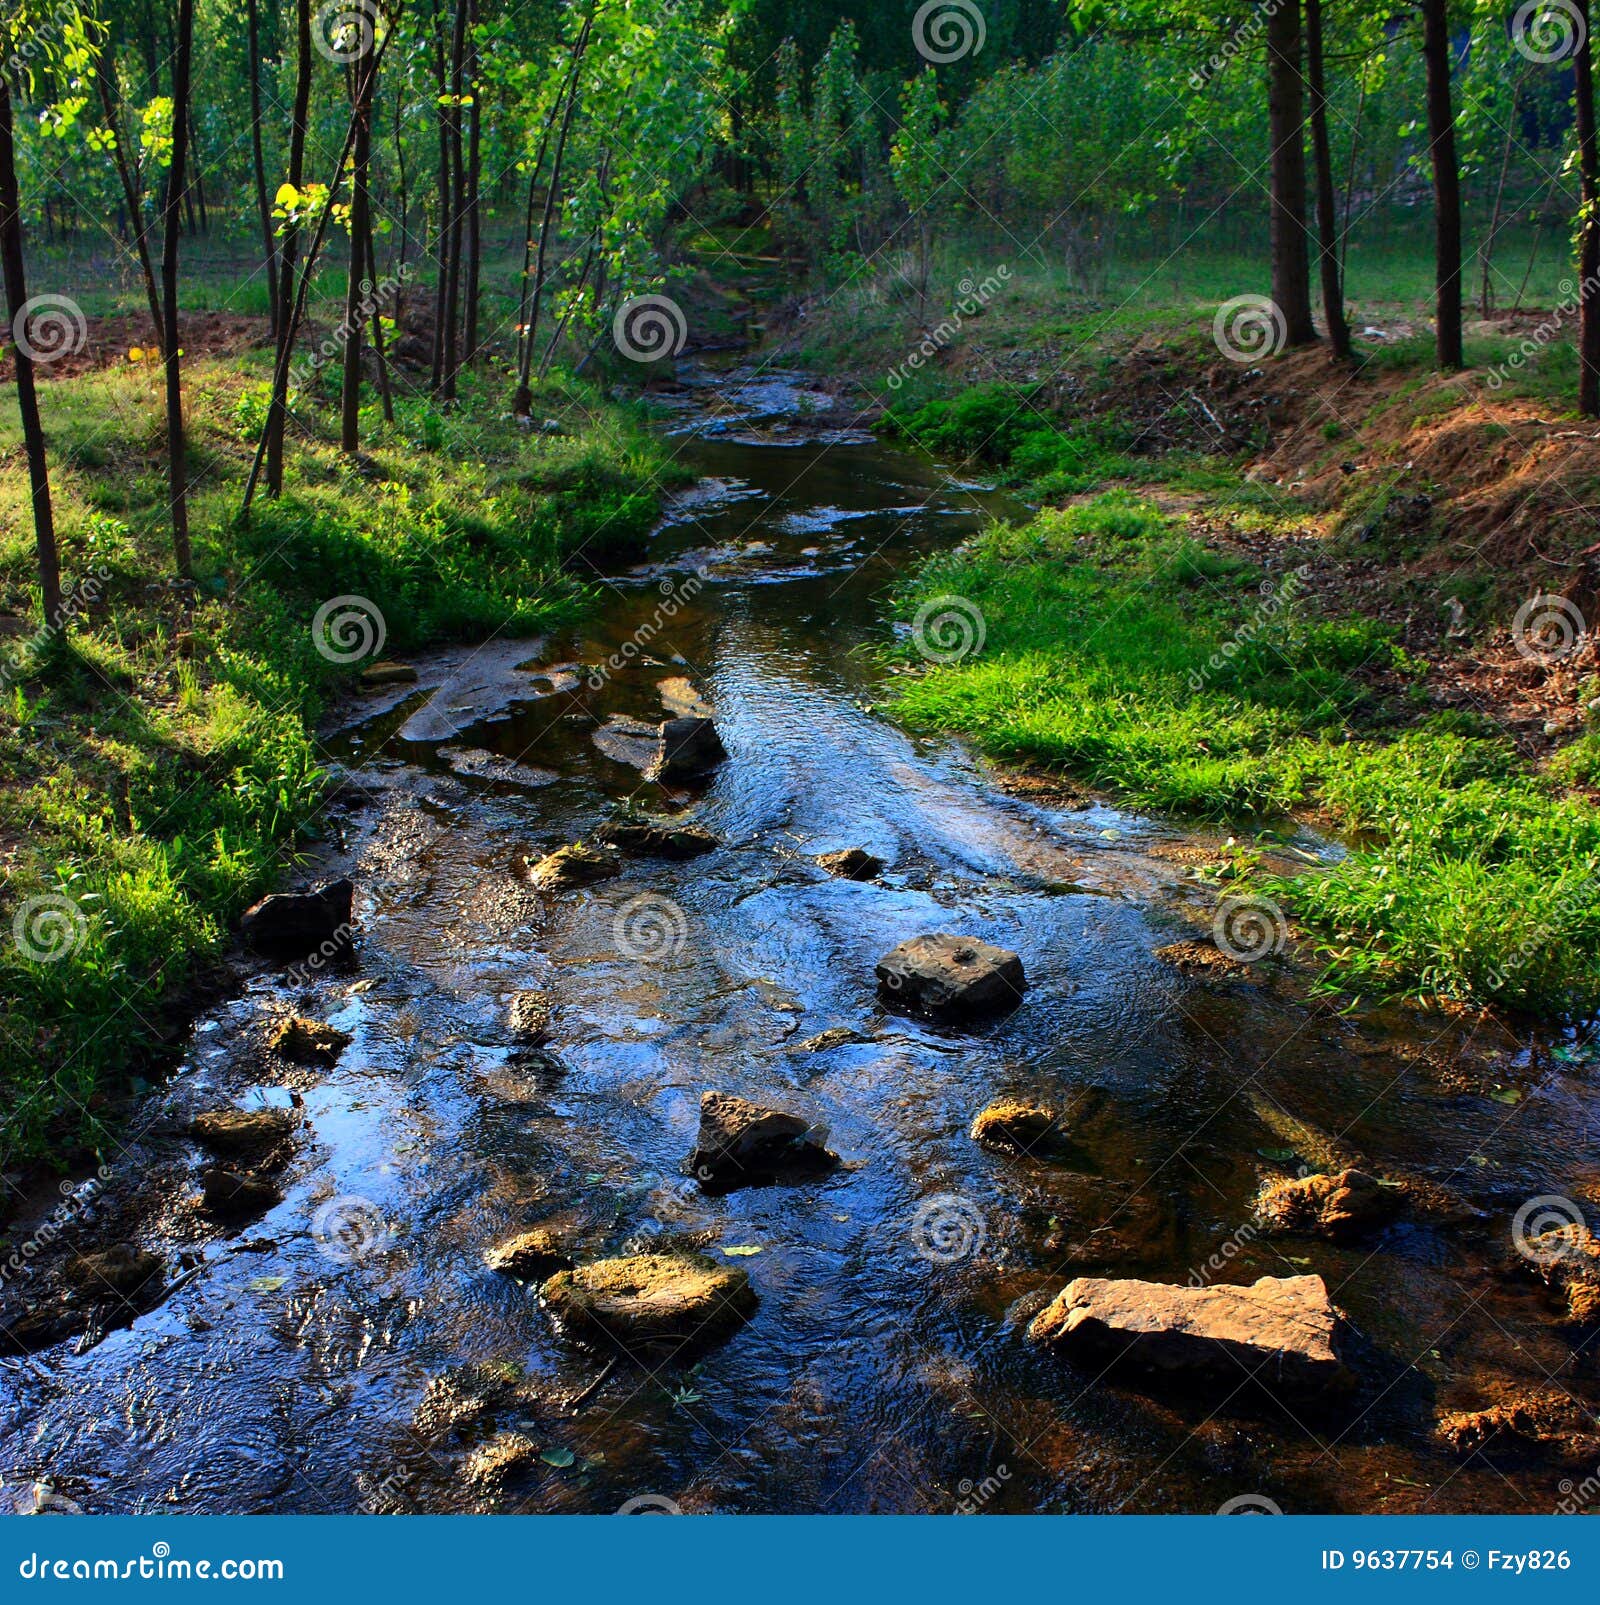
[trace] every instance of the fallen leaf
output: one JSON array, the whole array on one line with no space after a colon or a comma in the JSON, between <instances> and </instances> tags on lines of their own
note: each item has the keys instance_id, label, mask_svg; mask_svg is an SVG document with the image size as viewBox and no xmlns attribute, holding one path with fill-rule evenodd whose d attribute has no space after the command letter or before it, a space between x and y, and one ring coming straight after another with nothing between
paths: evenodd
<instances>
[{"instance_id":1,"label":"fallen leaf","mask_svg":"<svg viewBox=\"0 0 1600 1605\"><path fill-rule=\"evenodd\" d=\"M563 1447L558 1447L544 1450L539 1457L541 1461L558 1469L565 1469L570 1467L575 1463L576 1457L571 1450Z\"/></svg>"},{"instance_id":2,"label":"fallen leaf","mask_svg":"<svg viewBox=\"0 0 1600 1605\"><path fill-rule=\"evenodd\" d=\"M279 1291L286 1285L286 1278L281 1276L258 1276L250 1281L247 1285L248 1290L257 1293L267 1293Z\"/></svg>"},{"instance_id":3,"label":"fallen leaf","mask_svg":"<svg viewBox=\"0 0 1600 1605\"><path fill-rule=\"evenodd\" d=\"M727 1257L745 1257L759 1254L764 1250L758 1245L736 1245L730 1246L724 1245L721 1250Z\"/></svg>"}]
</instances>

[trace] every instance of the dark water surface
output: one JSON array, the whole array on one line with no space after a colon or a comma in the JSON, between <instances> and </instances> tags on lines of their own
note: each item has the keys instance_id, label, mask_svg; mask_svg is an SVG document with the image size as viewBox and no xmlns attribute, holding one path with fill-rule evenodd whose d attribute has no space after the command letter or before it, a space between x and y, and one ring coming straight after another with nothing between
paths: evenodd
<instances>
[{"instance_id":1,"label":"dark water surface","mask_svg":"<svg viewBox=\"0 0 1600 1605\"><path fill-rule=\"evenodd\" d=\"M1433 1445L1434 1416L1535 1386L1596 1398L1542 1287L1517 1269L1508 1221L1525 1198L1594 1184L1593 1072L1532 1057L1527 1043L1434 1015L1338 1015L1273 961L1225 986L1182 977L1153 950L1207 929L1216 897L1193 879L1194 834L1097 804L1055 808L1002 792L957 743L911 739L881 717L885 592L915 554L951 546L1005 505L926 462L860 439L765 431L747 414L792 410L798 388L781 377L682 418L684 451L705 478L576 637L450 655L445 688L403 688L331 742L371 794L338 814L324 865L356 875L363 931L356 968L290 982L267 970L198 1026L186 1070L156 1102L128 1164L144 1168L140 1239L195 1273L158 1307L79 1354L66 1345L0 1372L0 1469L97 1511L610 1510L645 1494L716 1511L1202 1511L1257 1493L1290 1510L1551 1510L1563 1495L1551 1465L1463 1466ZM1077 1273L1185 1280L1208 1261L1220 1281L1319 1270L1352 1321L1357 1398L1336 1415L1283 1414L1081 1374L1024 1343L1017 1321ZM761 1301L753 1321L687 1371L616 1370L574 1410L603 1364L555 1333L533 1290L483 1269L482 1249L514 1229L549 1220L590 1258L651 1240L692 1240L747 1270ZM1010 1017L955 1034L884 1014L874 995L873 963L899 940L931 929L972 933L1021 953L1031 989ZM1332 1153L1460 1200L1350 1249L1248 1229L1260 1175ZM280 1206L231 1236L192 1208L200 1155L173 1133L196 1107L295 1097L306 1113ZM681 1173L704 1089L725 1088L820 1121L846 1163L833 1176L709 1197ZM542 898L512 871L520 859L585 835L623 799L692 816L725 845L688 865L635 859L618 880ZM593 740L612 717L663 718L660 684L681 677L712 702L730 757L701 796L665 794ZM1012 1091L1068 1108L1076 1152L1063 1164L986 1154L966 1134L984 1104ZM261 1047L262 1022L289 1006L354 1034L336 1069L289 1071ZM553 996L552 1060L517 1051L505 1032L505 998L531 986ZM505 1431L531 1438L545 1457L494 1484L472 1474L474 1450ZM830 879L814 856L861 846L889 862L879 884ZM513 784L474 776L462 750L498 753L526 767ZM867 1039L813 1054L796 1045L840 1025ZM623 666L594 691L584 678L611 659Z\"/></svg>"}]
</instances>

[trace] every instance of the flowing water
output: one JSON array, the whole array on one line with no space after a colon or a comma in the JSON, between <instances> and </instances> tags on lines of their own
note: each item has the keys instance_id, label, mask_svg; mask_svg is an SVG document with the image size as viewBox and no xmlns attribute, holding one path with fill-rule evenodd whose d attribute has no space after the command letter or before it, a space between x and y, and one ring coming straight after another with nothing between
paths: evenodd
<instances>
[{"instance_id":1,"label":"flowing water","mask_svg":"<svg viewBox=\"0 0 1600 1605\"><path fill-rule=\"evenodd\" d=\"M1207 1511L1247 1494L1296 1510L1550 1510L1563 1495L1551 1466L1462 1466L1433 1445L1434 1415L1539 1385L1596 1398L1543 1288L1517 1268L1508 1221L1523 1199L1594 1184L1593 1076L1501 1033L1402 1011L1341 1016L1274 959L1233 983L1185 977L1154 953L1208 928L1215 897L1193 873L1215 841L1098 803L1005 790L955 742L909 737L873 708L887 695L885 592L918 554L950 547L1007 505L930 463L850 434L808 429L802 384L734 375L689 389L670 428L702 480L655 534L647 563L609 577L606 603L575 636L440 654L411 685L369 699L328 741L353 774L314 872L354 874L363 929L354 969L251 973L241 993L199 1021L184 1071L153 1100L115 1179L74 1230L130 1233L168 1257L170 1293L129 1325L7 1364L0 1376L0 1471L94 1511L609 1510L643 1497L695 1511ZM1317 1269L1350 1319L1355 1401L1314 1417L1080 1373L1023 1340L1021 1320L1077 1273L1240 1281ZM695 1243L747 1270L761 1302L751 1322L688 1369L612 1368L555 1331L533 1290L483 1268L487 1244L550 1221L588 1258L651 1241ZM1030 989L1013 1014L957 1032L886 1014L874 994L873 963L902 938L939 929L977 935L1021 953ZM1431 1183L1441 1203L1355 1248L1257 1235L1250 1204L1261 1174L1352 1157L1383 1174ZM834 1174L709 1197L682 1171L705 1088L725 1089L817 1120L845 1162ZM280 1204L236 1233L218 1229L193 1204L201 1155L179 1133L194 1110L226 1102L296 1104L304 1113ZM625 800L694 818L724 845L689 864L632 859L617 880L541 897L515 871L522 858L582 837ZM663 685L711 702L730 757L701 793L664 793L629 763L628 719L662 719ZM977 1111L1010 1092L1066 1110L1074 1151L1053 1163L988 1154L967 1136ZM353 1034L335 1068L291 1070L262 1047L263 1022L291 1007ZM506 997L541 988L555 1001L548 1054L522 1052L506 1035ZM468 1471L475 1449L509 1431L542 1454L494 1483ZM812 860L854 846L889 865L873 884L830 878ZM820 1052L798 1045L835 1026L860 1038Z\"/></svg>"}]
</instances>

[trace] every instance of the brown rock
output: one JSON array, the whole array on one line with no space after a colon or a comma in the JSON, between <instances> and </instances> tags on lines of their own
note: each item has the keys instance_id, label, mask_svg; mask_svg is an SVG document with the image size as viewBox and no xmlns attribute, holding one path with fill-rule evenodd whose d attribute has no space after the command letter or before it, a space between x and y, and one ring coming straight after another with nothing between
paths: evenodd
<instances>
[{"instance_id":1,"label":"brown rock","mask_svg":"<svg viewBox=\"0 0 1600 1605\"><path fill-rule=\"evenodd\" d=\"M509 1482L535 1469L539 1463L540 1447L533 1440L520 1433L500 1433L471 1452L463 1468L466 1481L479 1492L492 1493L500 1491Z\"/></svg>"},{"instance_id":2,"label":"brown rock","mask_svg":"<svg viewBox=\"0 0 1600 1605\"><path fill-rule=\"evenodd\" d=\"M259 1172L218 1165L207 1170L202 1177L202 1201L207 1211L223 1219L247 1219L266 1212L282 1200L282 1192L275 1183Z\"/></svg>"},{"instance_id":3,"label":"brown rock","mask_svg":"<svg viewBox=\"0 0 1600 1605\"><path fill-rule=\"evenodd\" d=\"M868 1043L873 1039L851 1027L832 1027L795 1045L794 1052L814 1053L828 1051L843 1045Z\"/></svg>"},{"instance_id":4,"label":"brown rock","mask_svg":"<svg viewBox=\"0 0 1600 1605\"><path fill-rule=\"evenodd\" d=\"M277 1022L270 1030L267 1040L269 1048L296 1064L332 1067L352 1039L349 1034L328 1024L297 1016L289 1016Z\"/></svg>"},{"instance_id":5,"label":"brown rock","mask_svg":"<svg viewBox=\"0 0 1600 1605\"><path fill-rule=\"evenodd\" d=\"M1187 940L1164 946L1155 950L1154 956L1185 975L1214 977L1220 979L1230 979L1248 974L1248 966L1225 953L1212 942L1200 940Z\"/></svg>"},{"instance_id":6,"label":"brown rock","mask_svg":"<svg viewBox=\"0 0 1600 1605\"><path fill-rule=\"evenodd\" d=\"M553 1315L577 1336L608 1341L624 1349L643 1347L683 1351L728 1335L748 1318L758 1302L744 1271L696 1254L670 1252L633 1255L601 1261L558 1274L544 1284L540 1294Z\"/></svg>"},{"instance_id":7,"label":"brown rock","mask_svg":"<svg viewBox=\"0 0 1600 1605\"><path fill-rule=\"evenodd\" d=\"M728 757L712 720L704 717L677 717L664 722L659 726L659 743L654 761L646 772L648 778L670 785L689 783L702 779Z\"/></svg>"},{"instance_id":8,"label":"brown rock","mask_svg":"<svg viewBox=\"0 0 1600 1605\"><path fill-rule=\"evenodd\" d=\"M271 1148L290 1134L295 1126L295 1115L287 1109L269 1108L248 1110L229 1108L202 1112L191 1124L190 1133L196 1140L220 1153L239 1154Z\"/></svg>"},{"instance_id":9,"label":"brown rock","mask_svg":"<svg viewBox=\"0 0 1600 1605\"><path fill-rule=\"evenodd\" d=\"M1561 1464L1588 1467L1600 1460L1600 1420L1564 1392L1550 1391L1517 1396L1477 1411L1449 1412L1437 1421L1436 1434L1448 1450L1464 1459L1478 1453L1492 1462L1512 1462L1529 1459L1550 1459Z\"/></svg>"},{"instance_id":10,"label":"brown rock","mask_svg":"<svg viewBox=\"0 0 1600 1605\"><path fill-rule=\"evenodd\" d=\"M621 857L613 848L574 842L559 849L530 866L529 878L533 885L543 890L558 890L588 885L618 875L622 867Z\"/></svg>"},{"instance_id":11,"label":"brown rock","mask_svg":"<svg viewBox=\"0 0 1600 1605\"><path fill-rule=\"evenodd\" d=\"M1023 966L1018 954L972 938L946 934L920 936L900 944L878 963L876 971L882 997L900 1007L932 1015L954 1015L1011 1008L1019 1001L1025 988Z\"/></svg>"},{"instance_id":12,"label":"brown rock","mask_svg":"<svg viewBox=\"0 0 1600 1605\"><path fill-rule=\"evenodd\" d=\"M1017 1099L1003 1098L993 1103L978 1114L970 1130L970 1136L983 1147L1014 1154L1025 1154L1047 1150L1060 1142L1062 1135L1054 1110Z\"/></svg>"},{"instance_id":13,"label":"brown rock","mask_svg":"<svg viewBox=\"0 0 1600 1605\"><path fill-rule=\"evenodd\" d=\"M1564 1300L1563 1325L1579 1327L1600 1323L1600 1239L1584 1224L1575 1222L1531 1236L1521 1248L1532 1269Z\"/></svg>"},{"instance_id":14,"label":"brown rock","mask_svg":"<svg viewBox=\"0 0 1600 1605\"><path fill-rule=\"evenodd\" d=\"M538 1046L547 1040L552 1010L549 995L539 990L519 990L511 995L507 1011L507 1029L518 1042L530 1046Z\"/></svg>"},{"instance_id":15,"label":"brown rock","mask_svg":"<svg viewBox=\"0 0 1600 1605\"><path fill-rule=\"evenodd\" d=\"M75 1256L66 1267L66 1277L82 1292L93 1299L113 1295L129 1300L143 1292L152 1294L159 1290L164 1277L165 1265L160 1256L129 1243L120 1243L106 1249Z\"/></svg>"},{"instance_id":16,"label":"brown rock","mask_svg":"<svg viewBox=\"0 0 1600 1605\"><path fill-rule=\"evenodd\" d=\"M364 687L373 688L418 681L418 671L412 666L399 662L383 660L370 665L361 672L361 682Z\"/></svg>"},{"instance_id":17,"label":"brown rock","mask_svg":"<svg viewBox=\"0 0 1600 1605\"><path fill-rule=\"evenodd\" d=\"M732 1094L714 1091L702 1095L698 1144L687 1160L687 1169L704 1183L729 1187L771 1178L778 1172L791 1169L823 1170L837 1165L839 1156L824 1147L826 1134L797 1116L755 1104Z\"/></svg>"},{"instance_id":18,"label":"brown rock","mask_svg":"<svg viewBox=\"0 0 1600 1605\"><path fill-rule=\"evenodd\" d=\"M716 837L701 827L648 820L617 819L601 824L594 833L598 841L627 855L654 857L683 861L714 851L720 845Z\"/></svg>"},{"instance_id":19,"label":"brown rock","mask_svg":"<svg viewBox=\"0 0 1600 1605\"><path fill-rule=\"evenodd\" d=\"M353 883L348 878L325 884L312 892L271 894L247 910L241 920L241 933L247 945L263 955L285 959L301 958L319 950L331 958L349 950L352 934Z\"/></svg>"},{"instance_id":20,"label":"brown rock","mask_svg":"<svg viewBox=\"0 0 1600 1605\"><path fill-rule=\"evenodd\" d=\"M1320 1276L1307 1275L1284 1278L1263 1277L1249 1287L1223 1286L1192 1287L1143 1281L1082 1278L1073 1281L1029 1326L1030 1337L1092 1367L1121 1362L1171 1381L1200 1382L1231 1391L1249 1376L1261 1388L1288 1396L1311 1396L1348 1385L1350 1379L1338 1351L1339 1319Z\"/></svg>"},{"instance_id":21,"label":"brown rock","mask_svg":"<svg viewBox=\"0 0 1600 1605\"><path fill-rule=\"evenodd\" d=\"M1340 1242L1358 1237L1380 1228L1394 1217L1404 1203L1403 1189L1383 1186L1378 1180L1356 1169L1345 1169L1334 1175L1315 1174L1299 1178L1270 1179L1265 1183L1255 1205L1258 1218L1274 1231L1318 1234Z\"/></svg>"},{"instance_id":22,"label":"brown rock","mask_svg":"<svg viewBox=\"0 0 1600 1605\"><path fill-rule=\"evenodd\" d=\"M489 1269L528 1282L542 1282L558 1272L572 1269L574 1262L561 1246L554 1234L546 1228L531 1228L490 1248L484 1255L484 1262Z\"/></svg>"},{"instance_id":23,"label":"brown rock","mask_svg":"<svg viewBox=\"0 0 1600 1605\"><path fill-rule=\"evenodd\" d=\"M831 875L858 882L873 881L884 871L885 865L883 860L858 847L819 855L816 860L817 864Z\"/></svg>"}]
</instances>

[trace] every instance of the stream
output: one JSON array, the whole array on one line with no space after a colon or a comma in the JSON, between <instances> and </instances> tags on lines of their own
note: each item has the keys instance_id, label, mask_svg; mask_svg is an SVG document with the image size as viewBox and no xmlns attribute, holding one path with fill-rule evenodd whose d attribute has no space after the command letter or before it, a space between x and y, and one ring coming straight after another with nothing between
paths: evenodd
<instances>
[{"instance_id":1,"label":"stream","mask_svg":"<svg viewBox=\"0 0 1600 1605\"><path fill-rule=\"evenodd\" d=\"M1398 1008L1347 1013L1311 992L1309 970L1269 959L1233 981L1180 973L1156 950L1209 932L1217 894L1194 874L1219 838L1096 801L1006 784L956 741L910 736L885 717L888 591L913 561L1020 509L928 460L809 422L826 406L797 375L692 372L662 424L701 480L669 510L645 560L607 574L604 604L575 632L419 658L419 681L368 694L325 738L348 775L306 879L351 874L362 928L354 966L288 974L244 960L244 987L198 1020L182 1071L154 1093L110 1179L81 1204L82 1236L130 1236L168 1261L168 1291L129 1323L2 1363L0 1474L92 1512L614 1511L624 1506L731 1512L1207 1512L1247 1495L1296 1511L1549 1511L1563 1496L1554 1466L1457 1461L1433 1438L1435 1416L1551 1385L1596 1404L1596 1376L1554 1324L1549 1292L1515 1260L1508 1221L1523 1200L1596 1182L1595 1077L1499 1027ZM1077 1274L1237 1282L1317 1270L1350 1320L1355 1399L1319 1415L1151 1390L1078 1371L1023 1339L1024 1319ZM688 1366L612 1368L554 1328L534 1289L484 1267L484 1249L531 1224L551 1224L584 1260L655 1242L691 1243L747 1271L760 1302L750 1322ZM884 1011L873 966L897 942L931 930L975 935L1021 954L1030 985L1017 1010L957 1031ZM1249 1224L1260 1178L1329 1155L1428 1184L1438 1202L1356 1245L1262 1235ZM816 1121L844 1162L830 1174L708 1195L683 1170L705 1089L723 1089ZM202 1154L183 1133L194 1112L231 1103L299 1109L281 1203L230 1229L196 1205ZM517 867L590 832L624 802L694 820L721 845L689 863L631 857L615 880L541 895ZM665 791L628 762L632 726L695 694L711 704L729 756L703 788ZM1008 1158L970 1139L973 1116L1004 1093L1067 1110L1072 1161ZM332 1067L292 1066L266 1049L264 1023L288 1011L333 1024L353 1039ZM553 999L549 1044L531 1053L507 1032L507 1000L520 988ZM885 860L877 881L835 879L814 859L850 847ZM531 1440L540 1454L487 1471L484 1447L505 1433ZM853 1039L801 1048L838 1027Z\"/></svg>"}]
</instances>

